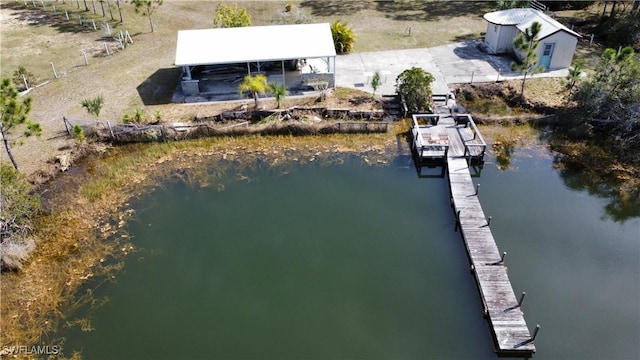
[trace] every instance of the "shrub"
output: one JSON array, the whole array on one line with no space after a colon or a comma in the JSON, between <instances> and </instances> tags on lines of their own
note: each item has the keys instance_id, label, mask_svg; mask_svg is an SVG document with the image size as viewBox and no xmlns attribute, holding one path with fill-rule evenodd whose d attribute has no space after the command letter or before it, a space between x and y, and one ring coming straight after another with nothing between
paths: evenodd
<instances>
[{"instance_id":1,"label":"shrub","mask_svg":"<svg viewBox=\"0 0 640 360\"><path fill-rule=\"evenodd\" d=\"M336 52L340 54L348 53L352 51L354 42L356 38L354 33L352 29L348 26L346 22L341 22L340 20L336 20L330 26Z\"/></svg>"},{"instance_id":2,"label":"shrub","mask_svg":"<svg viewBox=\"0 0 640 360\"><path fill-rule=\"evenodd\" d=\"M82 107L86 109L89 114L93 114L97 117L99 117L104 101L103 96L99 96L92 99L84 99L81 103Z\"/></svg>"},{"instance_id":3,"label":"shrub","mask_svg":"<svg viewBox=\"0 0 640 360\"><path fill-rule=\"evenodd\" d=\"M431 96L431 84L434 80L433 75L419 67L413 67L404 71L396 77L396 91L405 101L408 109L413 112L419 112L428 110Z\"/></svg>"},{"instance_id":4,"label":"shrub","mask_svg":"<svg viewBox=\"0 0 640 360\"><path fill-rule=\"evenodd\" d=\"M24 91L28 89L28 88L24 86L23 74L29 88L33 87L37 80L34 74L30 72L23 66L19 66L19 68L14 71L12 80L16 87L20 91Z\"/></svg>"},{"instance_id":5,"label":"shrub","mask_svg":"<svg viewBox=\"0 0 640 360\"><path fill-rule=\"evenodd\" d=\"M85 136L83 128L79 125L74 125L72 129L72 131L74 135L75 138L81 141L85 140L86 137Z\"/></svg>"},{"instance_id":6,"label":"shrub","mask_svg":"<svg viewBox=\"0 0 640 360\"><path fill-rule=\"evenodd\" d=\"M224 2L218 4L215 12L214 25L218 27L228 28L237 27L245 27L251 25L251 18L247 11L243 8L239 8L235 3L231 6L226 5Z\"/></svg>"},{"instance_id":7,"label":"shrub","mask_svg":"<svg viewBox=\"0 0 640 360\"><path fill-rule=\"evenodd\" d=\"M0 196L1 200L0 217L0 269L5 270L19 270L35 247L35 243L28 236L31 229L31 220L40 211L40 202L39 197L31 192L31 186L19 172L9 165L1 165L0 170Z\"/></svg>"},{"instance_id":8,"label":"shrub","mask_svg":"<svg viewBox=\"0 0 640 360\"><path fill-rule=\"evenodd\" d=\"M140 109L141 108L136 108L133 117L133 121L137 123L143 123L145 119L144 110Z\"/></svg>"}]
</instances>

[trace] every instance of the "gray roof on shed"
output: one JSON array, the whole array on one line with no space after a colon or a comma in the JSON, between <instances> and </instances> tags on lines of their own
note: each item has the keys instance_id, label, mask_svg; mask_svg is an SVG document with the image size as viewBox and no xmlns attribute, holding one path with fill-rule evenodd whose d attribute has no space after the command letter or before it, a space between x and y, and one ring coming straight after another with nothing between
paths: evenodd
<instances>
[{"instance_id":1,"label":"gray roof on shed","mask_svg":"<svg viewBox=\"0 0 640 360\"><path fill-rule=\"evenodd\" d=\"M515 8L488 13L483 16L485 20L491 23L504 26L515 25L519 30L524 32L528 28L530 28L532 23L537 21L542 25L540 34L538 38L541 39L545 38L559 31L564 31L576 37L582 37L579 34L563 25L542 12L541 11L529 8Z\"/></svg>"}]
</instances>

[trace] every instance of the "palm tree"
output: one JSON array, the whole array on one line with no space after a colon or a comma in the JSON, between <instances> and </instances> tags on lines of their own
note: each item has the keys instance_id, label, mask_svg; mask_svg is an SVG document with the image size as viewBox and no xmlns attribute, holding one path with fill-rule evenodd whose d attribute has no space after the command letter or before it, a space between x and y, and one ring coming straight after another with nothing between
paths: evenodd
<instances>
[{"instance_id":1,"label":"palm tree","mask_svg":"<svg viewBox=\"0 0 640 360\"><path fill-rule=\"evenodd\" d=\"M354 33L352 29L348 26L346 22L341 22L340 20L336 20L330 26L336 52L340 54L345 53L349 53L353 48L353 44L356 38Z\"/></svg>"},{"instance_id":2,"label":"palm tree","mask_svg":"<svg viewBox=\"0 0 640 360\"><path fill-rule=\"evenodd\" d=\"M522 59L522 63L512 63L512 70L518 70L524 74L521 92L521 98L524 98L524 91L526 79L528 74L533 74L543 70L542 66L538 65L537 56L535 51L538 46L538 36L540 33L542 24L534 20L530 28L528 28L523 32L518 35L514 41L514 47L516 50L524 53L524 57Z\"/></svg>"},{"instance_id":3,"label":"palm tree","mask_svg":"<svg viewBox=\"0 0 640 360\"><path fill-rule=\"evenodd\" d=\"M82 107L86 109L88 113L93 114L97 117L99 117L100 113L104 100L102 96L98 96L98 97L91 99L84 99L81 103Z\"/></svg>"},{"instance_id":4,"label":"palm tree","mask_svg":"<svg viewBox=\"0 0 640 360\"><path fill-rule=\"evenodd\" d=\"M373 76L370 84L373 90L372 98L375 98L375 94L378 88L380 87L381 83L381 79L380 72L378 71L376 71Z\"/></svg>"},{"instance_id":5,"label":"palm tree","mask_svg":"<svg viewBox=\"0 0 640 360\"><path fill-rule=\"evenodd\" d=\"M241 96L246 91L251 93L254 99L256 109L258 105L258 94L265 94L270 88L265 75L259 74L254 76L249 75L245 76L243 81L239 84L238 89Z\"/></svg>"},{"instance_id":6,"label":"palm tree","mask_svg":"<svg viewBox=\"0 0 640 360\"><path fill-rule=\"evenodd\" d=\"M278 108L279 110L281 102L285 97L288 93L285 86L281 84L277 83L273 83L271 84L270 85L270 91L273 95L275 97L277 109Z\"/></svg>"}]
</instances>

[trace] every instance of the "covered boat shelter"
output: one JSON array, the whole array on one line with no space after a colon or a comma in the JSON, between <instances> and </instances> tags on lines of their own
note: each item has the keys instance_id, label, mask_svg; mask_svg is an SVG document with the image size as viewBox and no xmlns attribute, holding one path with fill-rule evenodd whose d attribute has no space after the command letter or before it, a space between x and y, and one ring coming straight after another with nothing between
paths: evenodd
<instances>
[{"instance_id":1,"label":"covered boat shelter","mask_svg":"<svg viewBox=\"0 0 640 360\"><path fill-rule=\"evenodd\" d=\"M237 94L237 87L245 75L264 74L270 82L278 82L290 88L314 87L320 81L329 87L335 87L335 62L336 54L329 23L311 24L260 26L187 30L178 31L175 64L183 69L181 80L181 87L184 95L196 95L219 92L232 92Z\"/></svg>"}]
</instances>

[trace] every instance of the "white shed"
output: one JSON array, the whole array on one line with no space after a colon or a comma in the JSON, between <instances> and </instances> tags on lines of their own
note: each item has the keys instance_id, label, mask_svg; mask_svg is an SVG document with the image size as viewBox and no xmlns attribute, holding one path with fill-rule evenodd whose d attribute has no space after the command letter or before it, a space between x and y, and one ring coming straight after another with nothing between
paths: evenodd
<instances>
[{"instance_id":1,"label":"white shed","mask_svg":"<svg viewBox=\"0 0 640 360\"><path fill-rule=\"evenodd\" d=\"M540 11L529 8L516 8L488 13L483 16L488 23L485 39L485 42L490 52L496 54L514 52L513 43L518 34L531 27L532 22L537 22L541 24L541 31L538 38L539 44L537 51L538 64L543 66L548 70L567 68L571 65L578 39L580 35Z\"/></svg>"}]
</instances>

